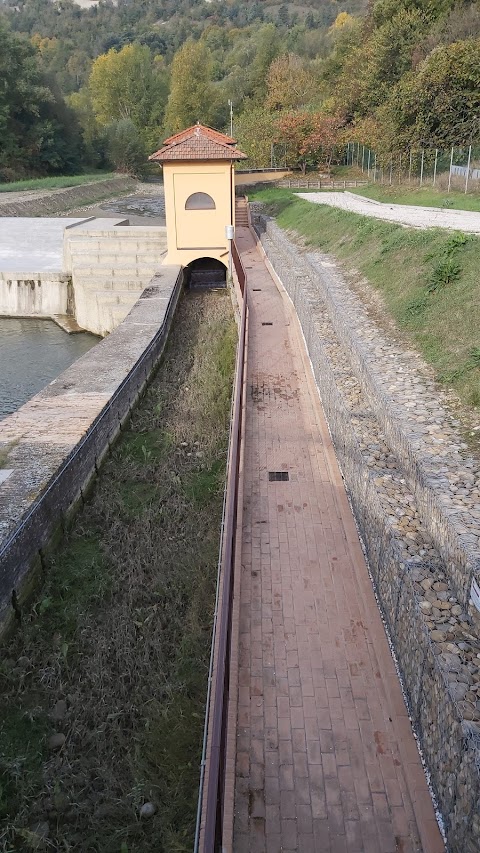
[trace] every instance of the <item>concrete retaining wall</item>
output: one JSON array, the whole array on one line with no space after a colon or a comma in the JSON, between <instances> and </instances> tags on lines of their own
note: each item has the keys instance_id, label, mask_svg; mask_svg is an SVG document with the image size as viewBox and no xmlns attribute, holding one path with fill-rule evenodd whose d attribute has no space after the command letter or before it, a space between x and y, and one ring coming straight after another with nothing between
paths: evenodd
<instances>
[{"instance_id":1,"label":"concrete retaining wall","mask_svg":"<svg viewBox=\"0 0 480 853\"><path fill-rule=\"evenodd\" d=\"M343 367L332 361L329 334L336 335L336 325L322 278L313 271L274 223L262 218L259 227L263 246L273 267L292 300L302 327L325 412L366 551L377 594L399 664L413 725L418 736L445 824L449 849L454 853L475 853L479 850L480 820L478 805L480 790L480 741L477 726L464 718L450 688L440 648L432 639L420 606L416 586L418 562L407 559L397 532L389 523L374 476L367 466L352 419L352 412L340 390L338 380ZM342 342L350 355L357 344L355 333L343 317L346 339ZM375 382L371 375L366 386L370 399ZM438 537L438 518L432 518L430 526ZM337 322L343 306L337 300L335 309ZM420 466L413 465L413 475L421 479ZM376 401L377 410L384 403L380 395ZM362 370L368 370L371 364L365 359ZM388 408L383 413L382 426L387 415ZM397 428L392 422L389 434Z\"/></svg>"},{"instance_id":2,"label":"concrete retaining wall","mask_svg":"<svg viewBox=\"0 0 480 853\"><path fill-rule=\"evenodd\" d=\"M15 317L51 317L55 315L66 315L69 311L69 304L71 296L71 276L67 274L49 272L33 273L14 273L0 272L0 316Z\"/></svg>"},{"instance_id":3,"label":"concrete retaining wall","mask_svg":"<svg viewBox=\"0 0 480 853\"><path fill-rule=\"evenodd\" d=\"M144 387L164 348L183 282L182 268L170 266L162 268L146 288L122 324L107 338L95 346L20 409L0 423L0 454L2 468L12 472L0 486L0 634L20 613L22 604L32 585L36 569L41 568L44 551L70 508L79 500Z\"/></svg>"},{"instance_id":4,"label":"concrete retaining wall","mask_svg":"<svg viewBox=\"0 0 480 853\"><path fill-rule=\"evenodd\" d=\"M116 194L135 190L137 183L133 178L119 176L114 178L92 182L69 188L54 190L49 190L42 194L35 191L30 194L26 190L25 197L12 199L5 198L0 193L0 216L6 216L33 217L54 215L87 204L91 204Z\"/></svg>"}]
</instances>

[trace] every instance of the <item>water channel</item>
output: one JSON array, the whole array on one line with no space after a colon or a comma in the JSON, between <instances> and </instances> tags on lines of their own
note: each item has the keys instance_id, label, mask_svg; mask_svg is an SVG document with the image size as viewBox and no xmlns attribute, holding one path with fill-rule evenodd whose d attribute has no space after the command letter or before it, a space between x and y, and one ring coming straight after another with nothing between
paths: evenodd
<instances>
[{"instance_id":1,"label":"water channel","mask_svg":"<svg viewBox=\"0 0 480 853\"><path fill-rule=\"evenodd\" d=\"M54 379L64 370L99 341L98 337L88 333L67 334L52 321L40 319L0 318L0 420L17 409Z\"/></svg>"}]
</instances>

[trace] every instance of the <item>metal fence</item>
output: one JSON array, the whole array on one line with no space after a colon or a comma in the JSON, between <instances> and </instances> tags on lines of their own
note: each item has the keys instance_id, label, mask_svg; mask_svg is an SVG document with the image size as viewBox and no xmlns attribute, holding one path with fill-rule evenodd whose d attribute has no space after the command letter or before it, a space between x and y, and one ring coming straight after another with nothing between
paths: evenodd
<instances>
[{"instance_id":1,"label":"metal fence","mask_svg":"<svg viewBox=\"0 0 480 853\"><path fill-rule=\"evenodd\" d=\"M232 636L232 617L236 536L242 428L242 413L244 402L244 373L246 352L248 344L246 274L236 244L232 241L232 256L243 299L242 305L232 406L227 476L222 524L216 603L213 632L200 784L194 849L195 853L213 853L222 849L222 836L225 800L229 690L229 673Z\"/></svg>"},{"instance_id":2,"label":"metal fence","mask_svg":"<svg viewBox=\"0 0 480 853\"><path fill-rule=\"evenodd\" d=\"M395 153L377 154L373 149L358 142L349 142L346 147L344 163L350 166L357 166L369 181L390 185L408 184L412 186L433 186L448 193L454 190L466 192L480 191L480 145L454 146L447 148L440 148L428 146Z\"/></svg>"}]
</instances>

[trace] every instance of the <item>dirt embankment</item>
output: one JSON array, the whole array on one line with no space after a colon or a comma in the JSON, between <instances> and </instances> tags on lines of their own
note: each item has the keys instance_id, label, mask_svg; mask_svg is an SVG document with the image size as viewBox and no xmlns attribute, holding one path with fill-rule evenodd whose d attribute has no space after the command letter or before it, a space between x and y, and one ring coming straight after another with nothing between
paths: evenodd
<instances>
[{"instance_id":1,"label":"dirt embankment","mask_svg":"<svg viewBox=\"0 0 480 853\"><path fill-rule=\"evenodd\" d=\"M74 522L64 544L45 567L45 583L33 607L5 650L0 665L0 850L63 850L98 853L179 853L192 850L222 507L236 334L228 292L185 295L180 302L162 363L114 450L102 468L92 496Z\"/></svg>"},{"instance_id":2,"label":"dirt embankment","mask_svg":"<svg viewBox=\"0 0 480 853\"><path fill-rule=\"evenodd\" d=\"M0 196L0 216L7 217L31 217L55 215L80 206L93 203L113 196L120 193L134 191L137 186L137 181L131 177L119 176L101 181L96 181L68 188L44 191L27 191L23 193L6 193L4 198Z\"/></svg>"}]
</instances>

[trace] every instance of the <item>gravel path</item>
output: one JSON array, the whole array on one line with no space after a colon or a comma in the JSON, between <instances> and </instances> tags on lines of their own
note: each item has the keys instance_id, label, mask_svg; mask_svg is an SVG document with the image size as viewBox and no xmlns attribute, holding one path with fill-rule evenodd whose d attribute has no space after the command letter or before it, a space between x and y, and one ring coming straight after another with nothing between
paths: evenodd
<instances>
[{"instance_id":1,"label":"gravel path","mask_svg":"<svg viewBox=\"0 0 480 853\"><path fill-rule=\"evenodd\" d=\"M437 227L480 234L480 213L465 211L395 204L386 204L362 197L349 192L320 192L316 193L297 193L301 198L314 203L336 207L356 213L388 221L398 222L410 227L425 228Z\"/></svg>"}]
</instances>

